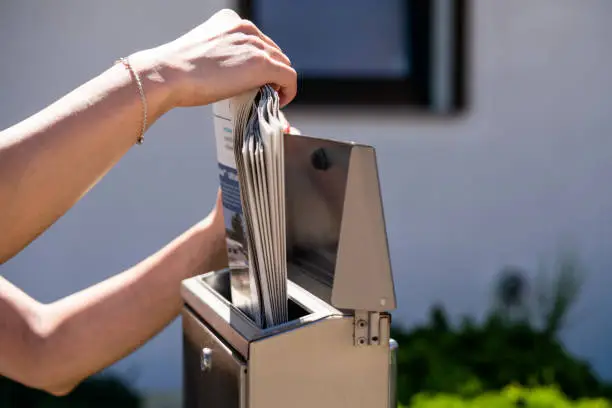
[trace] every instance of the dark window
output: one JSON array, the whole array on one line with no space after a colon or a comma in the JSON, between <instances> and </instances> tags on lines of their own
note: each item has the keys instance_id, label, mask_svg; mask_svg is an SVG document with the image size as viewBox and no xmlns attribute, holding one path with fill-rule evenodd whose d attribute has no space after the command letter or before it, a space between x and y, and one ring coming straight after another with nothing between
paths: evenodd
<instances>
[{"instance_id":1,"label":"dark window","mask_svg":"<svg viewBox=\"0 0 612 408\"><path fill-rule=\"evenodd\" d=\"M456 111L465 105L464 78L465 16L466 0L282 0L239 0L239 13L254 22L287 53L299 74L299 93L294 104L307 105L402 105L442 112Z\"/></svg>"}]
</instances>

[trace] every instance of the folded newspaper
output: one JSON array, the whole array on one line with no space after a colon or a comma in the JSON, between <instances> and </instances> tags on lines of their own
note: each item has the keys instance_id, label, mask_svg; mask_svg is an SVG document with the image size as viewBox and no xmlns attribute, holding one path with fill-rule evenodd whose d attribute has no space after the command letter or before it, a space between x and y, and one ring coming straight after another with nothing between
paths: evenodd
<instances>
[{"instance_id":1,"label":"folded newspaper","mask_svg":"<svg viewBox=\"0 0 612 408\"><path fill-rule=\"evenodd\" d=\"M288 319L285 190L284 137L288 125L280 109L278 94L271 86L265 86L260 89L213 104L214 124L226 233L227 246L231 280L232 303L254 321L259 327L264 328L284 323Z\"/></svg>"}]
</instances>

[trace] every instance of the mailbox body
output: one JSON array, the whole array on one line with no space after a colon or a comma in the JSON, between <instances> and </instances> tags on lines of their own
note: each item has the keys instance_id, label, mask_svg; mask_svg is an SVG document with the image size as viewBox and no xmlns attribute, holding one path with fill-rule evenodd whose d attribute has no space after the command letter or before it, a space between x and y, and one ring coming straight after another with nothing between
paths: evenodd
<instances>
[{"instance_id":1,"label":"mailbox body","mask_svg":"<svg viewBox=\"0 0 612 408\"><path fill-rule=\"evenodd\" d=\"M354 345L354 316L340 312L332 307L321 305L320 301L295 285L289 287L290 301L301 308L287 325L269 330L246 330L240 313L226 297L227 292L208 284L209 275L192 279L183 291L187 301L183 309L184 407L189 408L268 408L278 407L307 408L315 407L389 408L391 379L389 363L392 357L389 342L390 317L384 314L379 321L379 345ZM219 271L215 282L222 282L221 276L228 272ZM219 301L216 306L206 302L207 297Z\"/></svg>"},{"instance_id":2,"label":"mailbox body","mask_svg":"<svg viewBox=\"0 0 612 408\"><path fill-rule=\"evenodd\" d=\"M184 376L184 400L186 408L395 408L393 356L395 347L390 339L390 311L397 307L390 262L375 151L372 147L349 142L287 134L285 140L285 193L286 209L288 322L271 328L259 328L249 316L249 307L242 302L249 271L235 267L211 272L185 280L181 286L183 300ZM317 165L310 169L307 165L314 156ZM324 157L325 167L319 164Z\"/></svg>"}]
</instances>

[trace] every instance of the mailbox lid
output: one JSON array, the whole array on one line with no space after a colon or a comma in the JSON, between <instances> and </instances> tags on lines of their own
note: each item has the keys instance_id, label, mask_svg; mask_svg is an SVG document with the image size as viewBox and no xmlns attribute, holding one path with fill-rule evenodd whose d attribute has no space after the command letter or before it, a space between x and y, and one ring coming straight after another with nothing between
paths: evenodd
<instances>
[{"instance_id":1,"label":"mailbox lid","mask_svg":"<svg viewBox=\"0 0 612 408\"><path fill-rule=\"evenodd\" d=\"M285 138L285 193L286 203L288 278L334 307L346 310L389 311L396 308L396 299L390 259L375 149L371 146L319 138L303 135L287 134Z\"/></svg>"}]
</instances>

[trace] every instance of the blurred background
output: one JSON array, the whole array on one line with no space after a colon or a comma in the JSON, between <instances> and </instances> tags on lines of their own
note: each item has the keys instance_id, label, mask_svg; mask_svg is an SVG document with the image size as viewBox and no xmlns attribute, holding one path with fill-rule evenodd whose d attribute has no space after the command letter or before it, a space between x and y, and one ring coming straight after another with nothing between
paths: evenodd
<instances>
[{"instance_id":1,"label":"blurred background","mask_svg":"<svg viewBox=\"0 0 612 408\"><path fill-rule=\"evenodd\" d=\"M612 330L610 290L612 282L612 190L608 179L612 171L612 51L612 3L608 0L558 0L522 1L510 0L260 1L189 0L165 1L3 0L0 5L0 128L5 128L29 116L110 66L118 57L171 40L203 22L220 8L231 7L251 18L287 52L300 74L300 96L286 111L289 120L305 134L368 143L377 149L389 243L399 305L393 316L400 347L398 389L402 405L447 407L459 396L465 401L507 398L523 406L533 398L559 406L577 398L612 398ZM218 182L211 108L203 107L171 111L149 130L146 144L134 149L62 219L19 255L0 267L0 274L42 302L50 302L118 273L145 258L206 215L214 203ZM181 328L179 319L142 348L105 372L107 382L91 382L74 392L84 398L87 386L110 398L113 389L137 406L144 400L150 406L179 406L181 397ZM33 398L24 390L5 380L0 391L3 398Z\"/></svg>"}]
</instances>

